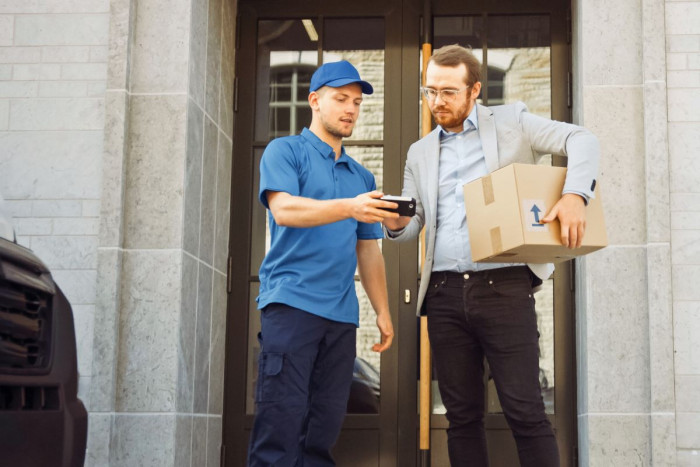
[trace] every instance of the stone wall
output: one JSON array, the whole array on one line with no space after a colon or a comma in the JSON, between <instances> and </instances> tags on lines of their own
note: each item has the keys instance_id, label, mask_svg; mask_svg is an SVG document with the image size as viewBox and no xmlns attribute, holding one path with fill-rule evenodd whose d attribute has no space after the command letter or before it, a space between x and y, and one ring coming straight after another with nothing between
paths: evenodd
<instances>
[{"instance_id":1,"label":"stone wall","mask_svg":"<svg viewBox=\"0 0 700 467\"><path fill-rule=\"evenodd\" d=\"M128 0L111 0L108 89L106 97L105 149L103 157L101 219L98 253L98 294L94 337L93 382L88 400L90 415L87 465L131 466L136 465L219 466L222 427L224 348L231 160L234 3L222 0L132 2Z\"/></svg>"},{"instance_id":2,"label":"stone wall","mask_svg":"<svg viewBox=\"0 0 700 467\"><path fill-rule=\"evenodd\" d=\"M233 0L185 0L137 2L129 0L4 0L0 6L0 187L15 219L20 242L34 249L47 263L74 306L79 344L80 394L91 412L87 465L217 465L221 421L224 285L231 116ZM610 2L573 0L574 118L598 134L603 148L600 183L611 246L576 263L579 465L698 465L700 366L696 342L700 341L700 298L697 287L700 233L697 153L700 149L700 1L647 0ZM362 348L376 340L371 312L363 318ZM380 173L380 157L351 152ZM371 80L381 61L375 61L360 72ZM373 116L367 99L363 118ZM362 138L375 137L377 126Z\"/></svg>"},{"instance_id":3,"label":"stone wall","mask_svg":"<svg viewBox=\"0 0 700 467\"><path fill-rule=\"evenodd\" d=\"M671 265L670 209L669 192L676 183L670 175L668 119L673 113L667 105L666 34L673 30L666 17L666 8L692 5L659 0L625 1L610 3L573 1L573 33L574 121L591 129L601 141L600 187L608 231L609 246L577 262L576 278L579 455L581 466L676 465L676 432L680 441L682 434L676 430Z\"/></svg>"},{"instance_id":4,"label":"stone wall","mask_svg":"<svg viewBox=\"0 0 700 467\"><path fill-rule=\"evenodd\" d=\"M700 351L700 290L697 285L700 272L700 190L698 183L700 172L700 80L700 1L679 2L665 1L666 45L666 69L668 128L668 149L670 161L670 217L673 296L673 322L675 373L675 424L678 466L700 466Z\"/></svg>"},{"instance_id":5,"label":"stone wall","mask_svg":"<svg viewBox=\"0 0 700 467\"><path fill-rule=\"evenodd\" d=\"M513 60L509 69L505 70L504 85L504 98L506 104L516 101L521 101L527 103L529 112L551 119L551 66L550 62L551 56L549 47L513 49Z\"/></svg>"},{"instance_id":6,"label":"stone wall","mask_svg":"<svg viewBox=\"0 0 700 467\"><path fill-rule=\"evenodd\" d=\"M65 293L73 308L78 345L79 395L85 401L92 380L93 336L96 294L97 249L100 211L101 175L105 118L104 108L107 72L109 25L109 0L86 0L79 2L6 0L0 3L0 188L14 222L19 243L32 249L50 268L56 281Z\"/></svg>"}]
</instances>

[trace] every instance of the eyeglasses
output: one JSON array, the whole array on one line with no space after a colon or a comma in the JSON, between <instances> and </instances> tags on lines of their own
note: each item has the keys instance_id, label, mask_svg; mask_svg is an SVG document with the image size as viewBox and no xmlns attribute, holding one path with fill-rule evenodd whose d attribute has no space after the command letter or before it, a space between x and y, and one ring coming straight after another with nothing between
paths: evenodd
<instances>
[{"instance_id":1,"label":"eyeglasses","mask_svg":"<svg viewBox=\"0 0 700 467\"><path fill-rule=\"evenodd\" d=\"M451 102L455 100L458 94L467 90L472 86L468 86L461 89L444 89L438 90L433 88L427 87L421 87L420 90L425 97L429 101L433 101L437 98L438 94L444 102Z\"/></svg>"}]
</instances>

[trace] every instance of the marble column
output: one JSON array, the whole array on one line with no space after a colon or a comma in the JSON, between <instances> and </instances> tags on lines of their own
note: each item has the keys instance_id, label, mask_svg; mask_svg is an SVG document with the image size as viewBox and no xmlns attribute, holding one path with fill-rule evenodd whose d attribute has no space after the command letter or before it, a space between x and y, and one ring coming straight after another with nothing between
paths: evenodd
<instances>
[{"instance_id":1,"label":"marble column","mask_svg":"<svg viewBox=\"0 0 700 467\"><path fill-rule=\"evenodd\" d=\"M580 466L675 465L675 405L674 394L669 195L669 165L667 127L663 0L573 1L574 38L573 53L575 89L574 95L575 121L593 130L600 139L602 148L600 186L606 217L610 246L577 262L577 297L578 417Z\"/></svg>"},{"instance_id":2,"label":"marble column","mask_svg":"<svg viewBox=\"0 0 700 467\"><path fill-rule=\"evenodd\" d=\"M98 251L98 300L94 339L93 382L89 399L90 423L87 465L133 466L138 465L218 466L222 431L224 344L231 170L235 2L227 0L157 0L146 2L111 0L111 18L100 244Z\"/></svg>"}]
</instances>

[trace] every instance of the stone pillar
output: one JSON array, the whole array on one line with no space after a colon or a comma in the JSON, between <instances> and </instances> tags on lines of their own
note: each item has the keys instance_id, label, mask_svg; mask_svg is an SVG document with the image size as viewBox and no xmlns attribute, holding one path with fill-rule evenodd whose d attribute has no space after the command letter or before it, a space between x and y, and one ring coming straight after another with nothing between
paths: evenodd
<instances>
[{"instance_id":1,"label":"stone pillar","mask_svg":"<svg viewBox=\"0 0 700 467\"><path fill-rule=\"evenodd\" d=\"M607 223L610 246L577 262L577 298L578 415L580 466L675 465L675 400L674 396L669 195L669 165L667 127L663 0L583 1L573 2L574 40L575 120L594 131L600 139L602 148L600 185Z\"/></svg>"},{"instance_id":2,"label":"stone pillar","mask_svg":"<svg viewBox=\"0 0 700 467\"><path fill-rule=\"evenodd\" d=\"M700 0L682 2L667 1L665 5L668 99L668 128L671 175L671 227L673 270L673 313L674 319L676 404L677 466L700 466L700 355L698 343L700 339L700 289L697 284L700 273L700 190L698 183L700 176L700 86Z\"/></svg>"},{"instance_id":3,"label":"stone pillar","mask_svg":"<svg viewBox=\"0 0 700 467\"><path fill-rule=\"evenodd\" d=\"M98 254L98 301L95 320L93 380L89 402L90 428L87 465L131 466L136 465L218 466L222 427L224 335L231 159L234 4L226 0L112 0L105 138L101 224Z\"/></svg>"}]
</instances>

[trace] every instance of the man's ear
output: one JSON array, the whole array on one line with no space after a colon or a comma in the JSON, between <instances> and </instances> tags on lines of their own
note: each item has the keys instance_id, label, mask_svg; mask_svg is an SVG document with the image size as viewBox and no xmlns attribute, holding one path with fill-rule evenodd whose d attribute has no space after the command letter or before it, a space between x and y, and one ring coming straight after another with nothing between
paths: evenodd
<instances>
[{"instance_id":1,"label":"man's ear","mask_svg":"<svg viewBox=\"0 0 700 467\"><path fill-rule=\"evenodd\" d=\"M482 82L478 81L471 87L471 90L470 99L477 99L480 93L481 89L481 83Z\"/></svg>"},{"instance_id":2,"label":"man's ear","mask_svg":"<svg viewBox=\"0 0 700 467\"><path fill-rule=\"evenodd\" d=\"M316 91L312 92L308 95L308 103L312 110L318 110L319 106L319 102L320 96Z\"/></svg>"}]
</instances>

